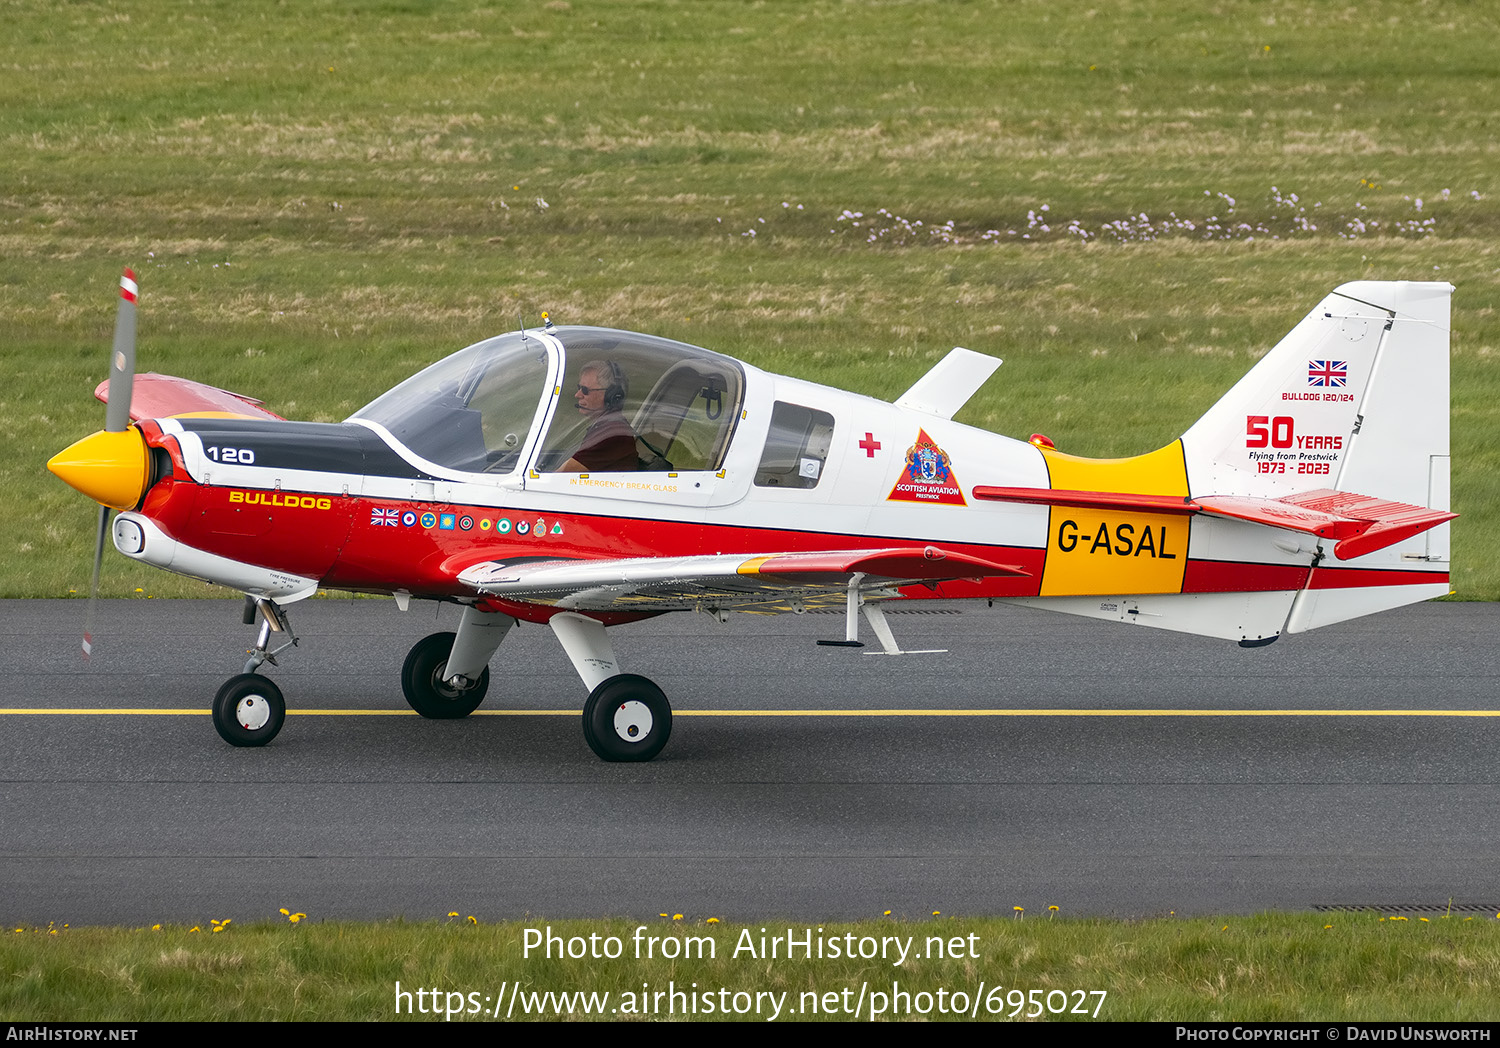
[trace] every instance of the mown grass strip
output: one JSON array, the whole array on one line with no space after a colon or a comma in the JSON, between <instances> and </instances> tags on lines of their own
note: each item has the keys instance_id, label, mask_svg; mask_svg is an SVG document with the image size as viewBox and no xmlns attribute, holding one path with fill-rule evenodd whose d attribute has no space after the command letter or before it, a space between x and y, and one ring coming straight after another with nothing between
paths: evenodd
<instances>
[{"instance_id":1,"label":"mown grass strip","mask_svg":"<svg viewBox=\"0 0 1500 1048\"><path fill-rule=\"evenodd\" d=\"M1493 1020L1500 983L1500 924L1493 913L1451 907L1428 918L1396 910L1250 917L1165 917L1143 921L1083 920L1017 910L1012 919L930 917L826 924L780 920L738 922L698 919L551 921L539 917L493 924L453 913L446 923L318 924L288 910L279 925L215 918L191 927L120 928L8 927L0 941L0 1019L149 1021L162 1019L491 1021L497 1018L532 1019L861 1019L879 1018L1084 1020L1188 1020Z\"/></svg>"}]
</instances>

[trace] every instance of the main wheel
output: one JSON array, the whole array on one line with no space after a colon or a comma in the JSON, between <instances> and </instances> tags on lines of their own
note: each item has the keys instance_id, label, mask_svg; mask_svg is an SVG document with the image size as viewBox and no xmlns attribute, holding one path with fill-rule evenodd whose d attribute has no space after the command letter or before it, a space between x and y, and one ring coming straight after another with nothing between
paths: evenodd
<instances>
[{"instance_id":1,"label":"main wheel","mask_svg":"<svg viewBox=\"0 0 1500 1048\"><path fill-rule=\"evenodd\" d=\"M672 726L672 714L670 704L659 687L647 678L632 674L622 674L608 678L592 691L583 709L583 727L585 739L595 754L605 761L618 762L649 761L659 754L669 739Z\"/></svg>"},{"instance_id":2,"label":"main wheel","mask_svg":"<svg viewBox=\"0 0 1500 1048\"><path fill-rule=\"evenodd\" d=\"M467 716L481 704L486 694L489 682L489 670L485 668L478 679L468 687L456 688L445 683L446 666L456 635L450 631L428 636L412 647L404 663L401 676L403 691L410 706L423 717L433 719L457 719Z\"/></svg>"},{"instance_id":3,"label":"main wheel","mask_svg":"<svg viewBox=\"0 0 1500 1048\"><path fill-rule=\"evenodd\" d=\"M212 712L214 725L221 738L236 747L254 747L266 745L278 734L284 722L286 706L281 691L272 681L258 674L247 673L230 678L219 690L214 700Z\"/></svg>"}]
</instances>

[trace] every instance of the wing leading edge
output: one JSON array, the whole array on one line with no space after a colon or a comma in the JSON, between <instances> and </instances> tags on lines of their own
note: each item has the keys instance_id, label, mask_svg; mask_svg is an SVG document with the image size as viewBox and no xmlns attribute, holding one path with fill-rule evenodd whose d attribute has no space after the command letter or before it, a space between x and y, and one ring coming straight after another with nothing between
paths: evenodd
<instances>
[{"instance_id":1,"label":"wing leading edge","mask_svg":"<svg viewBox=\"0 0 1500 1048\"><path fill-rule=\"evenodd\" d=\"M907 585L965 578L1025 576L1024 569L930 546L874 549L570 561L484 562L459 573L458 580L481 594L583 611L670 611L708 607L727 610L784 610L796 602L804 606L842 605L852 584L866 595Z\"/></svg>"}]
</instances>

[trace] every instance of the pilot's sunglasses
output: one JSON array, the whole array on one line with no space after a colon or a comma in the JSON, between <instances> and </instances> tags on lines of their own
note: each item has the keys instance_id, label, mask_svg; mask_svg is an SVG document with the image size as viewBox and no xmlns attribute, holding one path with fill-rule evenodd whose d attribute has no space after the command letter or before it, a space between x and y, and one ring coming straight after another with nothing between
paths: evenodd
<instances>
[{"instance_id":1,"label":"pilot's sunglasses","mask_svg":"<svg viewBox=\"0 0 1500 1048\"><path fill-rule=\"evenodd\" d=\"M607 387L595 387L591 388L581 384L577 386L577 392L586 396L591 394L594 392L604 391Z\"/></svg>"}]
</instances>

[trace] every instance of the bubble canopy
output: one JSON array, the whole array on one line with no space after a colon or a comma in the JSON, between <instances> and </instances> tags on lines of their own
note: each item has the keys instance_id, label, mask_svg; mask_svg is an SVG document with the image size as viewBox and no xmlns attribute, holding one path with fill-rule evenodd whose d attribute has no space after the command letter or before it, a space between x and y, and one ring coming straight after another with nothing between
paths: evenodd
<instances>
[{"instance_id":1,"label":"bubble canopy","mask_svg":"<svg viewBox=\"0 0 1500 1048\"><path fill-rule=\"evenodd\" d=\"M548 433L538 446L534 468L546 473L561 469L582 436L573 394L583 370L599 371L606 361L619 386L611 404L637 437L638 456L616 468L626 471L695 470L716 469L723 461L743 397L744 373L737 361L693 346L637 333L590 327L564 327L545 332L514 332L478 342L426 368L356 412L348 421L371 423L427 464L464 474L508 475L523 467L535 433L551 417Z\"/></svg>"}]
</instances>

